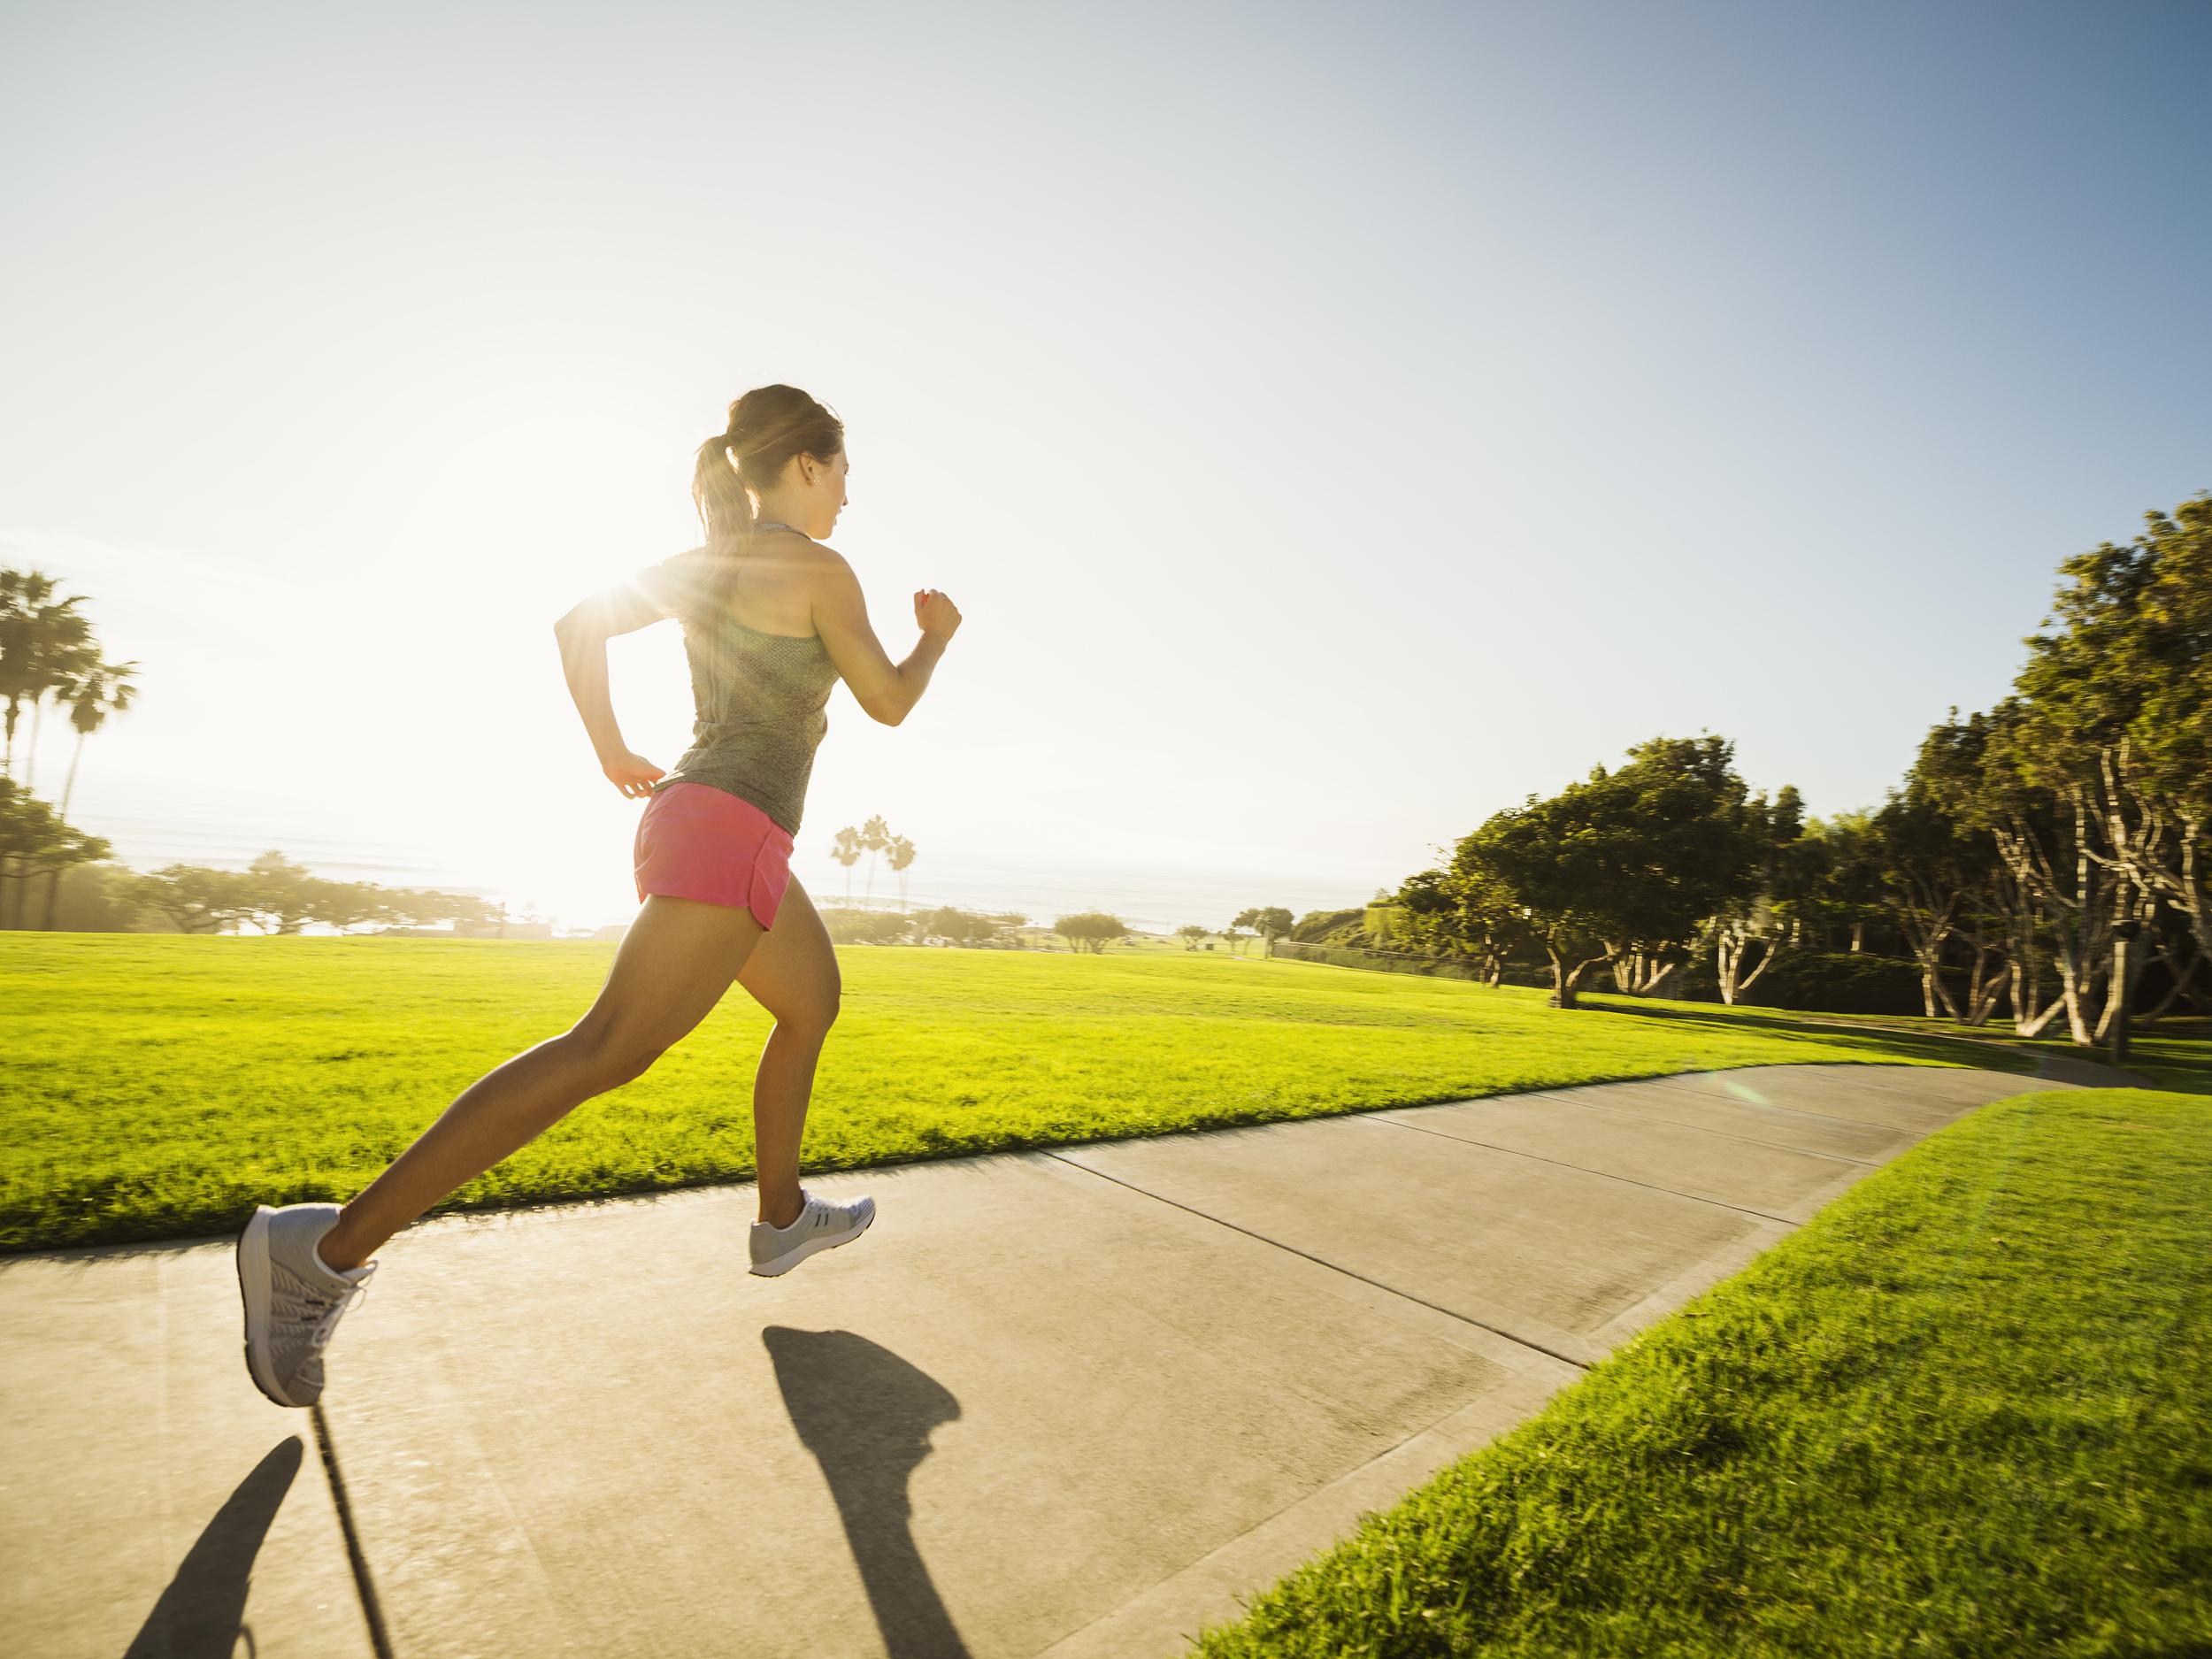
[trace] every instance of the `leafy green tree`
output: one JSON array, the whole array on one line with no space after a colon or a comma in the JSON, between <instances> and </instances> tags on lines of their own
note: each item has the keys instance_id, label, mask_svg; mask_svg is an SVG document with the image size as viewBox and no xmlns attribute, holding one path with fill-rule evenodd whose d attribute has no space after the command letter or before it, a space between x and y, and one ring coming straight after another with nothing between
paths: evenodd
<instances>
[{"instance_id":1,"label":"leafy green tree","mask_svg":"<svg viewBox=\"0 0 2212 1659\"><path fill-rule=\"evenodd\" d=\"M1806 840L1818 847L1817 875L1799 908L1806 926L1820 937L1823 949L1832 933L1847 934L1847 951L1855 955L1863 949L1866 927L1882 921L1887 915L1878 838L1870 812L1851 810L1807 822Z\"/></svg>"},{"instance_id":2,"label":"leafy green tree","mask_svg":"<svg viewBox=\"0 0 2212 1659\"><path fill-rule=\"evenodd\" d=\"M25 909L22 895L36 879L65 868L111 856L111 847L105 839L88 834L66 824L47 803L8 778L0 777L0 871L5 874L5 913L19 920Z\"/></svg>"},{"instance_id":3,"label":"leafy green tree","mask_svg":"<svg viewBox=\"0 0 2212 1659\"><path fill-rule=\"evenodd\" d=\"M77 741L73 749L58 811L65 818L87 737L104 726L109 717L127 710L136 697L136 688L131 682L138 664L134 662L114 664L99 660L98 653L88 648L81 660L56 687L58 696L67 704ZM43 927L53 928L61 872L58 867L49 873Z\"/></svg>"},{"instance_id":4,"label":"leafy green tree","mask_svg":"<svg viewBox=\"0 0 2212 1659\"><path fill-rule=\"evenodd\" d=\"M242 873L174 863L157 872L139 877L128 894L133 904L161 913L180 932L190 933L217 933L250 915L251 906L246 891L247 879Z\"/></svg>"},{"instance_id":5,"label":"leafy green tree","mask_svg":"<svg viewBox=\"0 0 2212 1659\"><path fill-rule=\"evenodd\" d=\"M1396 896L1402 908L1401 930L1408 943L1439 955L1465 959L1478 965L1483 982L1495 988L1501 982L1504 969L1516 956L1533 949L1535 943L1520 910L1502 881L1463 842L1448 868L1420 872L1402 884Z\"/></svg>"},{"instance_id":6,"label":"leafy green tree","mask_svg":"<svg viewBox=\"0 0 2212 1659\"><path fill-rule=\"evenodd\" d=\"M1102 955L1106 944L1127 937L1127 927L1119 918L1103 912L1087 912L1059 917L1054 926L1055 933L1069 940L1071 949L1078 952L1087 951Z\"/></svg>"},{"instance_id":7,"label":"leafy green tree","mask_svg":"<svg viewBox=\"0 0 2212 1659\"><path fill-rule=\"evenodd\" d=\"M2173 903L2188 919L2200 952L2212 952L2212 492L2182 503L2173 516L2147 512L2145 532L2125 549L2108 542L2067 560L2046 632L2029 638L2030 657L2016 682L2018 722L2010 760L2023 780L2048 791L2078 823L2071 844L2080 858L2110 875L2109 884L2055 872L2045 874L2041 895L2072 925L2062 930L2062 949L2097 950L2119 920L2147 921L2157 899ZM2070 980L2069 1023L2082 1027L2079 989Z\"/></svg>"},{"instance_id":8,"label":"leafy green tree","mask_svg":"<svg viewBox=\"0 0 2212 1659\"><path fill-rule=\"evenodd\" d=\"M1748 803L1748 820L1756 849L1753 886L1747 895L1727 901L1706 926L1716 953L1716 976L1723 1002L1732 1005L1773 965L1801 924L1800 910L1816 893L1822 872L1822 844L1806 838L1802 800L1795 786L1785 786L1770 803L1763 794ZM1755 942L1766 947L1749 974L1742 972L1746 957Z\"/></svg>"},{"instance_id":9,"label":"leafy green tree","mask_svg":"<svg viewBox=\"0 0 2212 1659\"><path fill-rule=\"evenodd\" d=\"M1294 919L1289 910L1282 907L1252 907L1240 913L1232 926L1235 927L1250 927L1264 938L1271 940L1288 933L1294 925Z\"/></svg>"},{"instance_id":10,"label":"leafy green tree","mask_svg":"<svg viewBox=\"0 0 2212 1659\"><path fill-rule=\"evenodd\" d=\"M1551 964L1555 1006L1575 1007L1579 982L1587 969L1640 952L1658 965L1684 959L1701 922L1755 893L1769 838L1732 768L1732 745L1710 734L1698 739L1654 738L1630 749L1628 764L1609 773L1602 765L1558 795L1498 813L1463 842L1455 858L1494 878Z\"/></svg>"}]
</instances>

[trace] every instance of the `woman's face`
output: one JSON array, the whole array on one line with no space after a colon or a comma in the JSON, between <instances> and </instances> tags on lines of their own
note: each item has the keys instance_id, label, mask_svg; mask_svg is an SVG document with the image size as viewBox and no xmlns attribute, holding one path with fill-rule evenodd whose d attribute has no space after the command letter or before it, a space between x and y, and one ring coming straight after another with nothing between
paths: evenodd
<instances>
[{"instance_id":1,"label":"woman's face","mask_svg":"<svg viewBox=\"0 0 2212 1659\"><path fill-rule=\"evenodd\" d=\"M849 470L849 455L841 449L826 467L816 466L810 493L821 529L812 533L819 539L827 535L833 527L838 515L848 503L847 481Z\"/></svg>"}]
</instances>

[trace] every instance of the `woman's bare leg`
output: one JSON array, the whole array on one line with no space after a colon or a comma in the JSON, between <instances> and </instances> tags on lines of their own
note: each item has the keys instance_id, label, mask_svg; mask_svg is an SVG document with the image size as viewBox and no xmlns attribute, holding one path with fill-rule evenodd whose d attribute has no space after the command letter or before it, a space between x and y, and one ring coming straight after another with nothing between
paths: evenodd
<instances>
[{"instance_id":1,"label":"woman's bare leg","mask_svg":"<svg viewBox=\"0 0 2212 1659\"><path fill-rule=\"evenodd\" d=\"M754 1097L759 1219L772 1226L787 1226L803 1210L798 1156L818 1056L841 1006L841 979L834 949L811 899L794 875L778 910L775 922L738 971L736 979L775 1019L757 1071Z\"/></svg>"},{"instance_id":2,"label":"woman's bare leg","mask_svg":"<svg viewBox=\"0 0 2212 1659\"><path fill-rule=\"evenodd\" d=\"M638 1077L711 1010L765 935L747 910L649 895L621 942L599 997L575 1026L511 1059L471 1085L384 1172L345 1206L318 1248L327 1266L343 1271L358 1265L396 1233L446 1196L525 1144L582 1102Z\"/></svg>"}]
</instances>

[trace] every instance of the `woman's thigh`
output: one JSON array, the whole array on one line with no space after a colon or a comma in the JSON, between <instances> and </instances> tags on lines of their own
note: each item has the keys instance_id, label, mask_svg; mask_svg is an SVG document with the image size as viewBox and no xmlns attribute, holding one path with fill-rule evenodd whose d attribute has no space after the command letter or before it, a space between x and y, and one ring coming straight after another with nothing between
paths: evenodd
<instances>
[{"instance_id":1,"label":"woman's thigh","mask_svg":"<svg viewBox=\"0 0 2212 1659\"><path fill-rule=\"evenodd\" d=\"M693 1029L716 1004L766 934L747 910L656 894L648 895L619 945L607 979L591 1009L577 1023L572 1033L590 1040L616 1064L644 1065Z\"/></svg>"},{"instance_id":2,"label":"woman's thigh","mask_svg":"<svg viewBox=\"0 0 2212 1659\"><path fill-rule=\"evenodd\" d=\"M739 967L735 979L781 1025L826 1030L837 1015L841 992L841 978L834 949L819 915L798 878L793 874L777 910L775 922Z\"/></svg>"}]
</instances>

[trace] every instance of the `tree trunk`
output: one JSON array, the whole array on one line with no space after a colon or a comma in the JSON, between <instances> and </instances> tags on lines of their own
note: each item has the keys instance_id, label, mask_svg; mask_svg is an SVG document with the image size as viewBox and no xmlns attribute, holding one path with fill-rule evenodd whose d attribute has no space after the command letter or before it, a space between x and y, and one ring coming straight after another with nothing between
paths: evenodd
<instances>
[{"instance_id":1,"label":"tree trunk","mask_svg":"<svg viewBox=\"0 0 2212 1659\"><path fill-rule=\"evenodd\" d=\"M1578 962L1571 971L1566 967L1563 957L1556 949L1547 945L1547 952L1551 959L1555 979L1555 989L1549 1005L1563 1009L1571 1009L1578 1006L1578 986L1585 972L1592 966L1607 960L1605 956L1591 956Z\"/></svg>"},{"instance_id":2,"label":"tree trunk","mask_svg":"<svg viewBox=\"0 0 2212 1659\"><path fill-rule=\"evenodd\" d=\"M2022 1037L2031 1039L2039 1036L2055 1017L2065 1007L2065 999L2062 995L2052 1002L2040 1014L2031 1018L2021 1018L2016 1020L2016 1033Z\"/></svg>"},{"instance_id":3,"label":"tree trunk","mask_svg":"<svg viewBox=\"0 0 2212 1659\"><path fill-rule=\"evenodd\" d=\"M1723 927L1718 933L1716 941L1716 975L1723 1005L1733 1006L1736 1001L1738 971L1740 967L1742 945L1728 928Z\"/></svg>"},{"instance_id":4,"label":"tree trunk","mask_svg":"<svg viewBox=\"0 0 2212 1659\"><path fill-rule=\"evenodd\" d=\"M1854 954L1862 953L1865 925L1864 920L1856 920L1852 925L1849 951Z\"/></svg>"},{"instance_id":5,"label":"tree trunk","mask_svg":"<svg viewBox=\"0 0 2212 1659\"><path fill-rule=\"evenodd\" d=\"M1767 940L1769 948L1758 965L1748 977L1742 979L1737 987L1739 995L1748 990L1774 962L1784 948L1784 941L1779 939Z\"/></svg>"},{"instance_id":6,"label":"tree trunk","mask_svg":"<svg viewBox=\"0 0 2212 1659\"><path fill-rule=\"evenodd\" d=\"M2026 952L2016 948L2008 966L2008 983L2016 1033L2024 1037L2035 1034L2030 1028L2032 1010L2039 996L2039 963L2034 958L2032 947Z\"/></svg>"},{"instance_id":7,"label":"tree trunk","mask_svg":"<svg viewBox=\"0 0 2212 1659\"><path fill-rule=\"evenodd\" d=\"M2192 956L2186 967L2173 972L2170 954L2161 952L2161 959L2166 962L2172 975L2172 986L2156 1009L2137 1017L2138 1025L2153 1024L2168 1013L2183 996L2202 960L2200 956Z\"/></svg>"},{"instance_id":8,"label":"tree trunk","mask_svg":"<svg viewBox=\"0 0 2212 1659\"><path fill-rule=\"evenodd\" d=\"M86 733L80 731L65 786L65 791L58 810L58 815L65 821L69 801L73 792L73 781L78 771ZM49 876L43 926L45 931L53 931L60 870L58 866Z\"/></svg>"}]
</instances>

